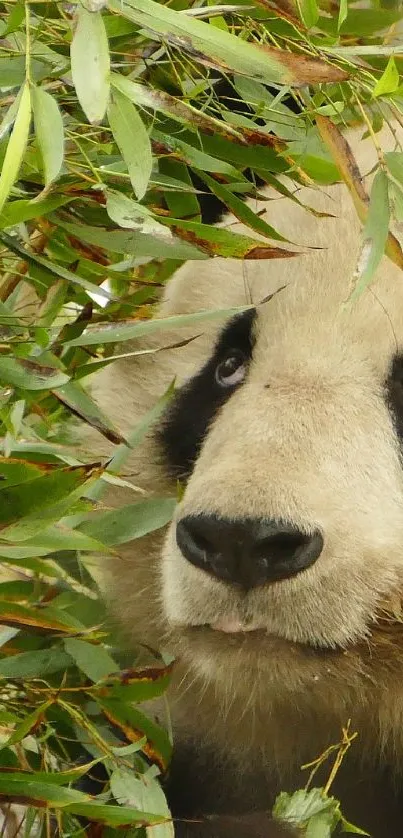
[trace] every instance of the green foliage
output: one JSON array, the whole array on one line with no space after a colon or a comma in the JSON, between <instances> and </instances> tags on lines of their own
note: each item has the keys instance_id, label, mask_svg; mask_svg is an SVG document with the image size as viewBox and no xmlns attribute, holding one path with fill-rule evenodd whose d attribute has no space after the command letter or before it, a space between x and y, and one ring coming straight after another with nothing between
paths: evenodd
<instances>
[{"instance_id":1,"label":"green foliage","mask_svg":"<svg viewBox=\"0 0 403 838\"><path fill-rule=\"evenodd\" d=\"M242 0L227 7L182 0L167 3L150 0L89 0L75 4L9 1L0 4L0 241L2 264L0 283L0 425L0 556L5 573L0 578L0 800L26 801L25 833L50 834L52 816L63 834L80 834L82 816L109 830L122 826L143 831L158 820L158 838L172 835L169 813L156 776L169 763L171 744L168 735L142 712L140 703L164 693L171 671L161 658L123 656L109 624L92 568L97 556L165 525L173 511L171 498L140 498L124 472L125 461L169 401L173 385L126 440L85 387L87 376L119 357L131 357L143 351L127 343L158 329L194 325L195 334L206 317L223 316L223 312L200 312L163 321L149 319L163 284L184 260L225 256L237 258L292 258L299 244L287 241L242 199L259 197L256 178L298 203L298 184L324 185L344 177L356 200L365 229L357 292L369 282L384 250L401 265L403 257L388 234L390 217L403 221L403 153L399 146L385 156L379 148L380 166L369 201L351 177L348 158L339 141L339 128L363 120L373 140L384 123L402 119L401 11L396 3L365 7L342 0L337 10L325 0ZM278 799L276 815L301 826L310 838L326 838L343 821L338 802L315 789ZM66 421L72 416L117 446L110 460L81 462ZM201 223L201 201L208 189L242 222L248 234ZM115 511L100 503L108 483L133 491L133 501ZM77 789L77 781L100 763L105 767L105 779L95 797ZM219 99L219 78L227 81L227 100ZM289 96L301 108L295 114Z\"/></svg>"}]
</instances>

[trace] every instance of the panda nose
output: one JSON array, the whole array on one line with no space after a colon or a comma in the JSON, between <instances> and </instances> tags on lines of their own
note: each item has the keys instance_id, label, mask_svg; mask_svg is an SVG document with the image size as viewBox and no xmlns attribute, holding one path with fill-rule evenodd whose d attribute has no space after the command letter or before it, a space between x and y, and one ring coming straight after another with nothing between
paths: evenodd
<instances>
[{"instance_id":1,"label":"panda nose","mask_svg":"<svg viewBox=\"0 0 403 838\"><path fill-rule=\"evenodd\" d=\"M312 565L318 559L323 547L323 538L320 531L316 529L310 533L304 533L289 523L271 519L226 519L211 515L189 515L178 521L176 529L177 544L183 555L190 563L223 581L240 586L246 590L272 582L286 579L293 576Z\"/></svg>"}]
</instances>

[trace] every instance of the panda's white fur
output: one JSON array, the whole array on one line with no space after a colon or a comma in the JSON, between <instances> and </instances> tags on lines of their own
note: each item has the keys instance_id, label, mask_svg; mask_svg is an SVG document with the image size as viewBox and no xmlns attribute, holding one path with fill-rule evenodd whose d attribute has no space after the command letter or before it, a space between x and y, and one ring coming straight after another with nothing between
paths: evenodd
<instances>
[{"instance_id":1,"label":"panda's white fur","mask_svg":"<svg viewBox=\"0 0 403 838\"><path fill-rule=\"evenodd\" d=\"M369 811L368 788L385 788L375 773L392 770L398 776L403 762L403 630L397 617L387 617L399 607L403 583L403 475L399 442L384 391L393 358L403 351L403 273L384 257L373 284L354 304L348 302L360 247L360 225L347 188L341 184L321 189L304 187L297 195L301 203L333 217L320 217L269 190L265 218L304 252L295 258L264 261L210 260L185 264L166 288L158 316L253 304L257 307L253 357L246 380L214 417L168 534L158 532L124 548L110 566L115 607L131 639L166 645L179 657L170 698L177 740L212 751L218 765L226 765L211 782L217 789L217 810L267 808L279 787L304 783L299 767L338 739L349 718L359 737L348 759L355 782L362 783L366 800L360 809L355 791L350 811L366 818ZM175 525L185 514L211 513L229 518L260 517L287 519L306 532L317 526L324 534L324 550L314 565L293 578L241 594L185 561L176 544ZM214 319L137 343L132 349L159 348L196 335L196 339L181 347L114 363L95 378L93 392L124 434L131 430L176 376L176 387L193 378L210 356L223 323ZM134 452L127 469L134 483L155 494L177 489L167 474L153 434ZM369 173L377 159L373 145L359 129L348 136L362 172ZM403 815L394 827L375 812L366 819L376 838L401 834ZM132 502L134 498L114 490L111 505ZM394 137L386 128L380 141L384 148L394 148ZM102 453L101 437L91 442L92 453ZM233 218L222 223L241 230ZM348 788L354 786L347 766ZM196 782L204 783L201 767Z\"/></svg>"}]
</instances>

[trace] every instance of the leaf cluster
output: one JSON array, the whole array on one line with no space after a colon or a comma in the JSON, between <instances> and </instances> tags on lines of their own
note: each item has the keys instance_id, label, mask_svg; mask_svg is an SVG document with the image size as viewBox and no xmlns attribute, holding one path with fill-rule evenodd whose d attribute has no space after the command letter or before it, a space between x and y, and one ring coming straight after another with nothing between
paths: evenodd
<instances>
[{"instance_id":1,"label":"leaf cluster","mask_svg":"<svg viewBox=\"0 0 403 838\"><path fill-rule=\"evenodd\" d=\"M75 3L11 0L0 3L0 345L0 558L4 572L0 579L0 801L24 802L24 832L78 834L86 817L107 835L118 827L141 830L173 834L168 809L157 778L169 761L171 745L168 735L142 713L139 703L162 694L169 680L170 666L162 660L123 655L108 621L91 559L163 526L171 519L173 499L143 496L123 470L132 446L138 445L171 396L173 385L127 439L97 404L86 385L89 375L118 358L142 354L136 340L153 330L192 325L199 330L205 318L224 314L207 312L162 320L149 320L164 283L185 259L203 260L217 256L250 259L292 258L299 245L288 241L253 208L268 184L278 197L298 202L300 184L327 185L344 178L364 226L362 272L357 274L356 294L370 281L384 251L402 267L401 249L389 230L391 220L403 222L403 153L399 145L385 155L377 140L382 125L403 123L401 12L398 2L361 4L344 0L244 0L216 5L190 0L85 0ZM276 814L304 828L307 835L327 838L342 821L338 803L315 790L279 800ZM345 126L360 123L377 147L379 164L370 197L364 192L340 133ZM81 462L68 427L71 415L117 446L111 459ZM204 223L203 208L211 195L243 223L244 233ZM102 505L106 485L132 491L134 501L115 510ZM79 788L83 777L94 777L94 794Z\"/></svg>"}]
</instances>

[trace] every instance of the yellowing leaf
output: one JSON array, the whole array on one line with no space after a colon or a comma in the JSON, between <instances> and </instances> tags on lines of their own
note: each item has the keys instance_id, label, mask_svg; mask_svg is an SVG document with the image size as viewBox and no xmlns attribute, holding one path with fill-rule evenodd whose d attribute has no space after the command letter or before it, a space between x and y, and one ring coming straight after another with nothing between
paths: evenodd
<instances>
[{"instance_id":1,"label":"yellowing leaf","mask_svg":"<svg viewBox=\"0 0 403 838\"><path fill-rule=\"evenodd\" d=\"M42 158L45 178L45 185L49 186L58 176L63 162L64 152L64 130L62 118L56 99L41 87L34 87L32 91L32 101L34 117L35 132Z\"/></svg>"},{"instance_id":2,"label":"yellowing leaf","mask_svg":"<svg viewBox=\"0 0 403 838\"><path fill-rule=\"evenodd\" d=\"M143 197L146 192L152 169L152 156L150 139L143 123L133 104L122 94L114 89L113 98L108 110L108 117L112 132L127 167L134 192L139 200Z\"/></svg>"},{"instance_id":3,"label":"yellowing leaf","mask_svg":"<svg viewBox=\"0 0 403 838\"><path fill-rule=\"evenodd\" d=\"M382 75L376 84L373 93L374 97L377 97L395 92L399 86L399 74L394 57L391 56L385 69Z\"/></svg>"},{"instance_id":4,"label":"yellowing leaf","mask_svg":"<svg viewBox=\"0 0 403 838\"><path fill-rule=\"evenodd\" d=\"M77 23L71 46L71 68L73 81L78 99L82 108L90 123L98 123L104 118L109 99L109 83L110 61L108 41L104 23L101 12L91 12L79 5L77 9Z\"/></svg>"},{"instance_id":5,"label":"yellowing leaf","mask_svg":"<svg viewBox=\"0 0 403 838\"><path fill-rule=\"evenodd\" d=\"M18 174L28 140L31 115L31 97L29 83L25 82L22 88L18 110L13 130L10 137L2 168L0 179L0 213L3 208Z\"/></svg>"}]
</instances>

